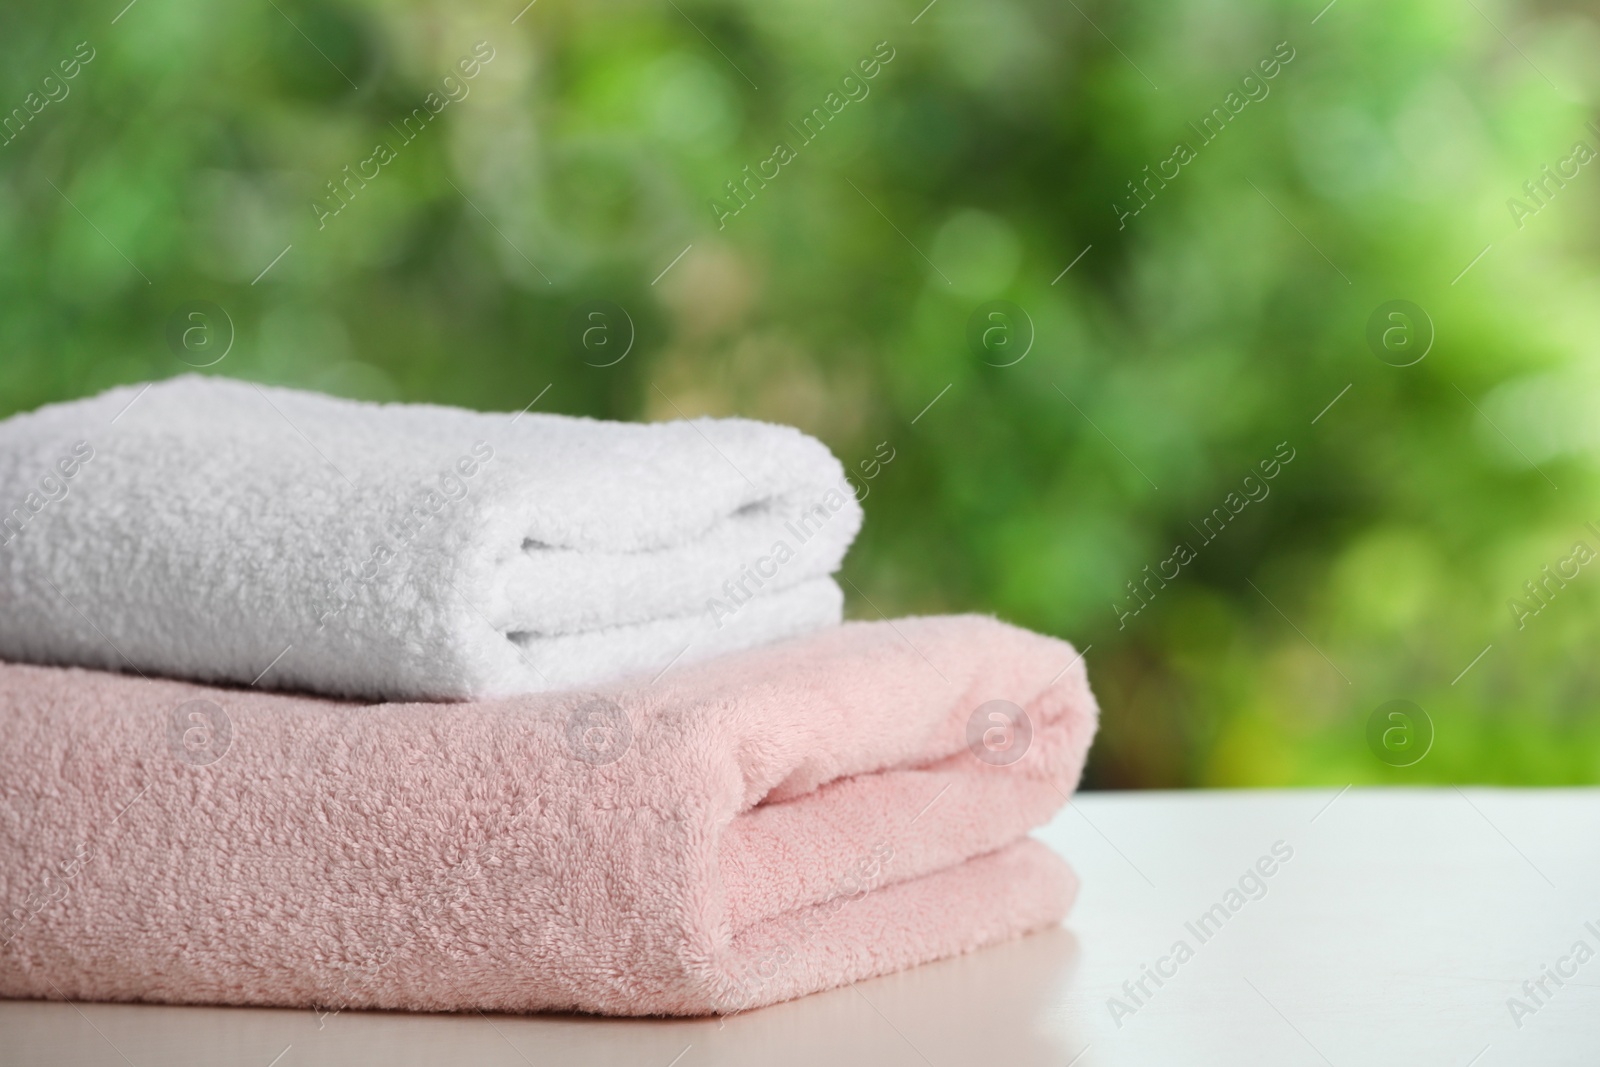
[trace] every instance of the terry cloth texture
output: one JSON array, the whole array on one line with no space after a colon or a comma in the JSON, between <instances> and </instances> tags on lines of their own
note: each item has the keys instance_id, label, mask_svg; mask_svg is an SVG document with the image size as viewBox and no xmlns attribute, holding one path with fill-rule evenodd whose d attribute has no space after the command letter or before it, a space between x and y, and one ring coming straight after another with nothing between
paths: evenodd
<instances>
[{"instance_id":1,"label":"terry cloth texture","mask_svg":"<svg viewBox=\"0 0 1600 1067\"><path fill-rule=\"evenodd\" d=\"M223 379L189 376L41 409L0 422L0 657L376 699L467 699L571 688L662 669L839 622L843 597L831 577L860 526L861 511L838 462L822 444L792 428L733 418L632 425L547 414L487 414L427 405L377 405Z\"/></svg>"},{"instance_id":2,"label":"terry cloth texture","mask_svg":"<svg viewBox=\"0 0 1600 1067\"><path fill-rule=\"evenodd\" d=\"M852 623L671 672L654 683L478 703L362 705L73 669L0 664L0 890L6 909L0 944L0 996L351 1008L690 1015L734 1012L946 957L1061 921L1076 894L1076 878L1055 854L1026 835L1065 803L1079 776L1098 716L1082 661L1069 645L978 616ZM1011 701L1027 716L997 717L995 701ZM1010 737L974 739L1014 722Z\"/></svg>"}]
</instances>

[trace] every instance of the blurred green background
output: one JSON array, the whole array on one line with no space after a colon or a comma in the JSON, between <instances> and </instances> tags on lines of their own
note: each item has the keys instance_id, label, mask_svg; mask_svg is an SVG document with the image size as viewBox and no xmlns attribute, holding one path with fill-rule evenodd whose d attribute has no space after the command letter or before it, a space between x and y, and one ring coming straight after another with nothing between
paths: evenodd
<instances>
[{"instance_id":1,"label":"blurred green background","mask_svg":"<svg viewBox=\"0 0 1600 1067\"><path fill-rule=\"evenodd\" d=\"M0 104L10 116L0 162L0 415L188 369L165 335L174 313L200 299L226 310L233 347L206 371L369 398L518 410L542 393L538 409L632 420L733 413L792 423L824 439L867 485L865 530L844 567L851 616L981 610L1085 645L1105 717L1087 783L1099 787L1374 782L1590 783L1600 778L1599 567L1546 581L1580 540L1600 550L1600 425L1600 167L1574 148L1600 149L1600 33L1592 7L1468 0L1403 0L1399 4L986 0L708 0L480 2L115 0L11 10L0 48ZM1424 708L1435 736L1420 762L1391 768L1367 744L1368 717L1392 698ZM1175 579L1130 592L1182 542L1194 551ZM1379 320L1380 344L1367 340L1375 309L1400 298L1426 315ZM625 309L582 342L595 300ZM1294 456L1269 482L1243 479L1273 454ZM1216 107L1229 122L1208 144L1195 129ZM819 106L827 122L809 143L794 128ZM775 177L730 197L746 166ZM1217 507L1229 521L1210 541L1200 531Z\"/></svg>"}]
</instances>

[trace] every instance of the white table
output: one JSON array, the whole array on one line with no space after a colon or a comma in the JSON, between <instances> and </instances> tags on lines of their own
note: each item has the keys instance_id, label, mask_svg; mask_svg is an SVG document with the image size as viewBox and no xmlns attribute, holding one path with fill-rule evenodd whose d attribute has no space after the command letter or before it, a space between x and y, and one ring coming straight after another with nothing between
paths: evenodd
<instances>
[{"instance_id":1,"label":"white table","mask_svg":"<svg viewBox=\"0 0 1600 1067\"><path fill-rule=\"evenodd\" d=\"M358 1064L622 1065L629 1067L945 1065L1301 1064L1483 1067L1600 1062L1600 790L1329 790L1086 795L1041 832L1082 874L1083 894L1065 927L975 954L723 1020L606 1020L583 1017L437 1016L347 1012L320 1020L310 1011L0 1002L0 1064L293 1067ZM1293 855L1261 880L1266 892L1196 931L1188 928L1250 869L1280 841ZM1548 966L1576 972L1533 1000L1522 989ZM1136 1004L1122 984L1137 982L1146 963L1167 971L1159 987L1147 976ZM1580 966L1568 953L1580 939L1598 954ZM1181 962L1169 952L1180 938L1193 952ZM1531 1009L1514 1018L1507 1001L1515 995ZM1132 1010L1113 1019L1112 995Z\"/></svg>"}]
</instances>

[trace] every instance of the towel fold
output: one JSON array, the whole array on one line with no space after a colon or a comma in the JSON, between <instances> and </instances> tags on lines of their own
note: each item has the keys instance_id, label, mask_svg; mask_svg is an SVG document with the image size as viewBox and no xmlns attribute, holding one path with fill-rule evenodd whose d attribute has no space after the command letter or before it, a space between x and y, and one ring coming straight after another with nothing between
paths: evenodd
<instances>
[{"instance_id":1,"label":"towel fold","mask_svg":"<svg viewBox=\"0 0 1600 1067\"><path fill-rule=\"evenodd\" d=\"M476 703L362 705L73 669L0 664L0 894L0 996L384 1009L690 1015L739 1011L968 950L1061 920L1077 888L1069 868L1026 834L1060 807L1076 784L1097 719L1082 660L1069 645L978 616L847 624L621 686Z\"/></svg>"},{"instance_id":2,"label":"towel fold","mask_svg":"<svg viewBox=\"0 0 1600 1067\"><path fill-rule=\"evenodd\" d=\"M818 442L794 429L737 418L638 425L543 414L486 414L426 405L375 405L224 379L188 376L44 408L0 422L0 658L146 672L369 699L470 699L570 688L693 661L838 622L843 598L831 576L859 528L861 511L837 460Z\"/></svg>"}]
</instances>

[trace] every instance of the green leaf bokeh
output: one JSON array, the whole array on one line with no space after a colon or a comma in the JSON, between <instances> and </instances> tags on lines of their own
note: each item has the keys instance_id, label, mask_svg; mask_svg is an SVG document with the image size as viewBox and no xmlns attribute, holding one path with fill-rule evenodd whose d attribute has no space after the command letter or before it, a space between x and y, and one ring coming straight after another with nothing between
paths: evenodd
<instances>
[{"instance_id":1,"label":"green leaf bokeh","mask_svg":"<svg viewBox=\"0 0 1600 1067\"><path fill-rule=\"evenodd\" d=\"M865 529L844 570L851 616L982 610L1085 646L1105 716L1088 781L1103 786L1464 781L1560 783L1600 779L1600 685L1594 653L1600 577L1546 580L1580 541L1600 549L1596 411L1600 404L1600 166L1575 160L1575 144L1600 150L1600 34L1592 10L1548 4L1149 2L731 0L498 3L138 0L131 7L73 2L13 12L0 47L0 107L22 109L0 151L0 415L188 369L164 339L174 309L201 298L227 309L235 344L211 372L362 397L518 410L542 393L539 409L633 420L734 413L800 425L859 471L885 441L895 457L870 480ZM1402 769L1377 761L1363 739L1368 714L1396 697L1426 708L1437 734L1426 759ZM1403 368L1379 359L1366 340L1374 309L1399 298L1423 307L1436 335L1424 359ZM596 299L625 308L636 334L626 358L604 367L573 342L572 315ZM1019 363L968 343L974 310L999 299L1023 309L1034 343ZM1227 499L1282 446L1294 456L1235 517ZM1182 541L1194 550L1177 577L1130 594ZM1174 177L1130 192L1182 142L1193 152ZM329 190L383 145L393 154L374 177ZM494 56L468 80L457 65L482 41ZM1210 143L1195 128L1219 106L1231 117ZM72 79L59 70L82 41L94 52ZM796 127L819 106L827 121L808 143ZM1200 525L1221 506L1230 521L1209 541ZM1294 56L1266 80L1259 64L1286 48Z\"/></svg>"}]
</instances>

